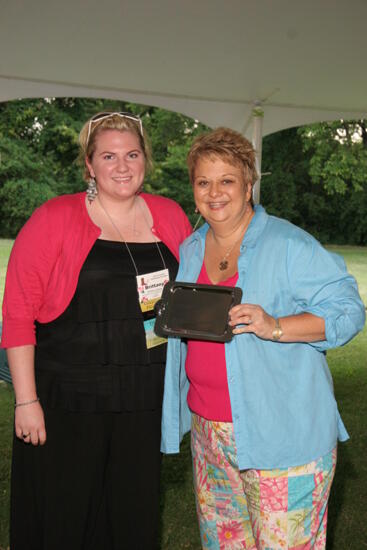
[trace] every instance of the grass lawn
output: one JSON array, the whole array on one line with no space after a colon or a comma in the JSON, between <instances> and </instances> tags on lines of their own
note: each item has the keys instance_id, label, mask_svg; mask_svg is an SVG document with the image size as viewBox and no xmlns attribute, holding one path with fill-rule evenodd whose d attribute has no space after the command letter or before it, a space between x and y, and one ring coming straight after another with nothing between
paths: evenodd
<instances>
[{"instance_id":1,"label":"grass lawn","mask_svg":"<svg viewBox=\"0 0 367 550\"><path fill-rule=\"evenodd\" d=\"M6 268L10 252L13 244L13 240L7 239L0 239L0 301L2 304L2 299L4 288L5 282ZM0 321L2 318L2 313L0 309Z\"/></svg>"},{"instance_id":2,"label":"grass lawn","mask_svg":"<svg viewBox=\"0 0 367 550\"><path fill-rule=\"evenodd\" d=\"M367 247L345 246L337 246L327 246L327 249L340 255L343 256L349 271L357 279L360 294L365 305L367 308Z\"/></svg>"},{"instance_id":3,"label":"grass lawn","mask_svg":"<svg viewBox=\"0 0 367 550\"><path fill-rule=\"evenodd\" d=\"M329 506L328 550L367 550L367 401L367 328L347 346L328 353L328 361L333 375L337 400L345 424L352 437L348 443L339 446L337 471ZM185 437L180 455L164 457L162 478L161 550L200 550L200 543L196 521L194 499L192 485L189 439ZM0 550L6 550L8 543L8 507L13 405L13 395L10 387L0 382L0 455L2 459L0 465ZM327 248L344 256L349 270L357 279L362 298L367 306L367 247L333 247ZM2 294L5 266L11 245L11 241L0 240L0 296Z\"/></svg>"}]
</instances>

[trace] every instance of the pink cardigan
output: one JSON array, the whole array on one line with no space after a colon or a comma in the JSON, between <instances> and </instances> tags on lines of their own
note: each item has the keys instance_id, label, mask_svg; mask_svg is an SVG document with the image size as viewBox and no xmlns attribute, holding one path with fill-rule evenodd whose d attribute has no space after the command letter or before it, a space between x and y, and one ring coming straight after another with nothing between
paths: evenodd
<instances>
[{"instance_id":1,"label":"pink cardigan","mask_svg":"<svg viewBox=\"0 0 367 550\"><path fill-rule=\"evenodd\" d=\"M3 304L3 327L1 347L6 348L36 343L35 332L35 320L45 324L55 319L67 308L75 292L81 268L88 254L101 232L100 228L93 223L88 214L85 203L85 192L72 195L64 195L50 200L37 209L21 230L14 244L9 260ZM142 197L145 201L153 217L153 233L167 246L177 259L179 258L179 245L192 231L191 226L181 207L172 200L155 195L141 193Z\"/></svg>"}]
</instances>

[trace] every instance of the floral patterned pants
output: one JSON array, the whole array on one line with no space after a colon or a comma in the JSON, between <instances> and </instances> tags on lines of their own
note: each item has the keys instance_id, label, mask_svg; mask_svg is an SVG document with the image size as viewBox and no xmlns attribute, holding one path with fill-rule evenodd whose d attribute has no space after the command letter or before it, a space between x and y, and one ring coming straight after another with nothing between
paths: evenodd
<instances>
[{"instance_id":1,"label":"floral patterned pants","mask_svg":"<svg viewBox=\"0 0 367 550\"><path fill-rule=\"evenodd\" d=\"M232 423L210 421L193 414L191 438L195 491L202 546L203 550L235 550L239 549L258 550L324 550L326 544L327 504L336 465L336 448L326 455L308 464L296 467L270 470L239 470L236 461L236 451Z\"/></svg>"}]
</instances>

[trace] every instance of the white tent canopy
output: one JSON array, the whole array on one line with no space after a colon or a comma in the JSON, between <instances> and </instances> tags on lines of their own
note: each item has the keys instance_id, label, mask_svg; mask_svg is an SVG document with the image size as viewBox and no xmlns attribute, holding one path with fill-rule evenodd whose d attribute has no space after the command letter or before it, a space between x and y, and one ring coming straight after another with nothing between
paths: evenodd
<instances>
[{"instance_id":1,"label":"white tent canopy","mask_svg":"<svg viewBox=\"0 0 367 550\"><path fill-rule=\"evenodd\" d=\"M85 96L120 99L165 108L183 113L211 126L226 125L254 137L259 150L262 136L285 128L322 120L364 118L367 112L366 28L367 0L230 0L62 0L0 0L0 101L29 97ZM252 117L254 106L261 106L264 118ZM252 121L257 121L254 132Z\"/></svg>"},{"instance_id":2,"label":"white tent canopy","mask_svg":"<svg viewBox=\"0 0 367 550\"><path fill-rule=\"evenodd\" d=\"M211 126L224 125L249 133L253 104L260 103L264 111L264 134L318 120L365 117L367 112L366 28L367 2L363 0L200 0L67 0L60 1L45 0L1 0L0 5L0 102L20 97L89 96L121 99L175 110L196 118Z\"/></svg>"}]
</instances>

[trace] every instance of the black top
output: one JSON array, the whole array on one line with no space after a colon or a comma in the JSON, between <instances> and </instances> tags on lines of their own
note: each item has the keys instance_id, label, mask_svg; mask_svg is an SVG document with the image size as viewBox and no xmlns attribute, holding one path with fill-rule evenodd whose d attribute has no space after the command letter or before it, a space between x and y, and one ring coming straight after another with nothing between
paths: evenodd
<instances>
[{"instance_id":1,"label":"black top","mask_svg":"<svg viewBox=\"0 0 367 550\"><path fill-rule=\"evenodd\" d=\"M97 240L90 252L80 272L76 291L67 309L54 321L44 324L37 323L36 369L37 391L44 406L84 412L101 411L143 410L160 407L162 399L166 344L147 350L143 321L154 316L154 312L142 313L138 300L135 268L124 244L120 242ZM155 243L129 243L129 247L140 275L165 268ZM166 245L160 242L159 247L170 275L170 280L174 280L178 266L177 261Z\"/></svg>"}]
</instances>

